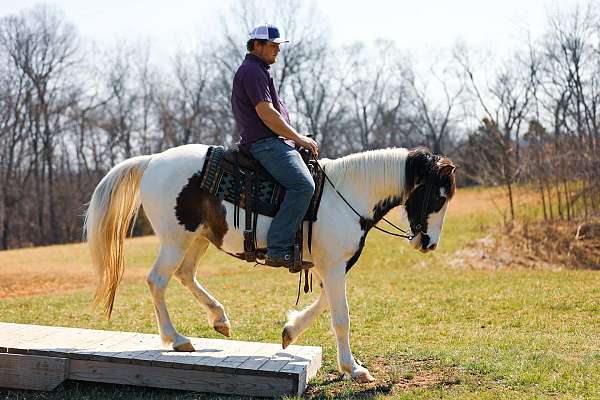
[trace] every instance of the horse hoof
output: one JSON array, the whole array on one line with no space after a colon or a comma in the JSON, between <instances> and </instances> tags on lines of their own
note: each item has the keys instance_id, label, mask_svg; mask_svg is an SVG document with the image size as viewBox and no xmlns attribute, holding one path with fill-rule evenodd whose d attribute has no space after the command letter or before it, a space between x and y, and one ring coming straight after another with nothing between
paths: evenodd
<instances>
[{"instance_id":1,"label":"horse hoof","mask_svg":"<svg viewBox=\"0 0 600 400\"><path fill-rule=\"evenodd\" d=\"M364 369L363 369L354 373L352 377L353 380L358 383L363 384L369 383L375 381L375 380L369 372L368 370Z\"/></svg>"},{"instance_id":2,"label":"horse hoof","mask_svg":"<svg viewBox=\"0 0 600 400\"><path fill-rule=\"evenodd\" d=\"M178 352L193 352L196 350L190 342L188 342L174 347L174 350Z\"/></svg>"},{"instance_id":3,"label":"horse hoof","mask_svg":"<svg viewBox=\"0 0 600 400\"><path fill-rule=\"evenodd\" d=\"M227 323L227 325L216 325L214 326L214 330L223 335L227 337L230 337L230 327Z\"/></svg>"},{"instance_id":4,"label":"horse hoof","mask_svg":"<svg viewBox=\"0 0 600 400\"><path fill-rule=\"evenodd\" d=\"M291 328L287 326L283 328L282 335L282 345L283 349L285 349L291 344L295 341L292 337L291 330Z\"/></svg>"}]
</instances>

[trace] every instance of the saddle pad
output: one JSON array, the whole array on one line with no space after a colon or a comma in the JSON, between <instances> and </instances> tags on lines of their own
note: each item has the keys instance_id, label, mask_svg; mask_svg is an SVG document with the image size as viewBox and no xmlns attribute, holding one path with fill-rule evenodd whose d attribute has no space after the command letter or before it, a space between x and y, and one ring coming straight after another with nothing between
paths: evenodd
<instances>
[{"instance_id":1,"label":"saddle pad","mask_svg":"<svg viewBox=\"0 0 600 400\"><path fill-rule=\"evenodd\" d=\"M256 195L252 202L252 211L271 217L275 216L285 195L285 189L273 178L247 168L239 167L237 171L231 166L223 167L223 156L226 151L238 151L236 150L226 150L221 146L210 146L201 172L200 187L222 200L235 204L237 194L238 206L245 209L245 196L246 190L244 186L246 174L253 174L255 185ZM320 172L313 174L316 184L316 190L304 220L315 221L322 192L323 178ZM236 181L238 185L238 193L236 193ZM314 175L318 175L316 180Z\"/></svg>"}]
</instances>

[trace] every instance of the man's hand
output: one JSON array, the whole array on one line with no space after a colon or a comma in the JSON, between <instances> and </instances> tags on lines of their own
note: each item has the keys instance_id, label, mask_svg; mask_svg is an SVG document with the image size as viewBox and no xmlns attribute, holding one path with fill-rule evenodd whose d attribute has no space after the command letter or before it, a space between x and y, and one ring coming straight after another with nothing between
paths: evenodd
<instances>
[{"instance_id":1,"label":"man's hand","mask_svg":"<svg viewBox=\"0 0 600 400\"><path fill-rule=\"evenodd\" d=\"M296 132L273 106L270 102L265 101L261 101L254 107L260 119L275 133L287 139L293 140L295 144L299 146L308 149L316 158L318 155L318 144L312 139Z\"/></svg>"},{"instance_id":2,"label":"man's hand","mask_svg":"<svg viewBox=\"0 0 600 400\"><path fill-rule=\"evenodd\" d=\"M293 141L297 144L297 145L307 149L316 157L318 156L318 147L317 143L313 139L303 135L299 135L297 139Z\"/></svg>"}]
</instances>

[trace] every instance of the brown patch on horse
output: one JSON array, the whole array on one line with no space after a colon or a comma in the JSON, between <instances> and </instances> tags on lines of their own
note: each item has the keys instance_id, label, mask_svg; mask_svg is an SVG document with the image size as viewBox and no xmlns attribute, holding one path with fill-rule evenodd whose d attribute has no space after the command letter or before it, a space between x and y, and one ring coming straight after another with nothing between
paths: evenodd
<instances>
[{"instance_id":1,"label":"brown patch on horse","mask_svg":"<svg viewBox=\"0 0 600 400\"><path fill-rule=\"evenodd\" d=\"M187 184L183 187L176 200L175 213L180 224L184 226L187 231L195 232L201 225L202 233L211 243L220 248L223 242L223 238L229 229L226 220L226 209L217 197L200 188L200 173L196 173L189 179Z\"/></svg>"},{"instance_id":2,"label":"brown patch on horse","mask_svg":"<svg viewBox=\"0 0 600 400\"><path fill-rule=\"evenodd\" d=\"M451 160L446 157L432 154L427 148L419 147L409 151L406 162L405 173L405 189L406 193L404 203L407 213L409 221L414 232L413 226L420 225L422 229L426 229L426 219L423 221L421 217L423 214L423 205L425 204L428 209L424 211L427 215L440 210L454 195L456 190L455 172L455 167ZM440 189L443 189L444 196L441 195ZM428 190L432 185L434 190ZM426 200L427 193L430 193Z\"/></svg>"},{"instance_id":3,"label":"brown patch on horse","mask_svg":"<svg viewBox=\"0 0 600 400\"><path fill-rule=\"evenodd\" d=\"M414 189L426 175L426 174L432 167L432 163L431 154L427 148L421 147L409 150L407 157L405 169L405 191L410 194Z\"/></svg>"},{"instance_id":4,"label":"brown patch on horse","mask_svg":"<svg viewBox=\"0 0 600 400\"><path fill-rule=\"evenodd\" d=\"M409 150L407 157L405 172L406 190L408 194L412 193L416 186L423 181L428 181L444 188L448 199L450 199L454 196L456 189L455 171L456 167L450 159L444 156L434 155L425 147L419 147Z\"/></svg>"},{"instance_id":5,"label":"brown patch on horse","mask_svg":"<svg viewBox=\"0 0 600 400\"><path fill-rule=\"evenodd\" d=\"M447 189L446 194L448 199L451 199L454 195L456 191L456 184L455 173L456 167L452 161L448 158L442 155L437 162L437 165L439 180L443 182L445 181L449 181L449 189Z\"/></svg>"}]
</instances>

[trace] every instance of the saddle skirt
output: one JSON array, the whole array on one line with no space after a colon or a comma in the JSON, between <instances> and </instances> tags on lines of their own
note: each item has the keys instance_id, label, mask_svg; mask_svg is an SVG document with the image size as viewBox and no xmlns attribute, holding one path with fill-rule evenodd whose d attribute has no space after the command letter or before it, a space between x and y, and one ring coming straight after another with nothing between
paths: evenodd
<instances>
[{"instance_id":1,"label":"saddle skirt","mask_svg":"<svg viewBox=\"0 0 600 400\"><path fill-rule=\"evenodd\" d=\"M248 151L241 146L237 146L227 149L221 146L210 146L207 153L201 173L200 182L200 187L222 200L232 203L237 207L242 208L251 212L270 217L274 217L278 211L285 195L285 188L276 181L252 156ZM324 177L315 160L308 160L308 151L303 156L315 183L315 191L303 220L312 222L316 221L324 183ZM234 219L237 229L239 222L239 217Z\"/></svg>"}]
</instances>

